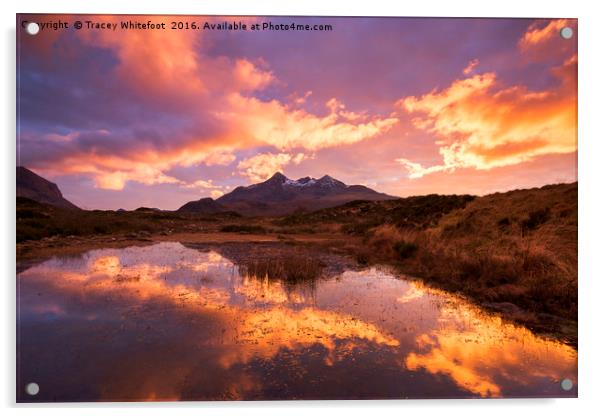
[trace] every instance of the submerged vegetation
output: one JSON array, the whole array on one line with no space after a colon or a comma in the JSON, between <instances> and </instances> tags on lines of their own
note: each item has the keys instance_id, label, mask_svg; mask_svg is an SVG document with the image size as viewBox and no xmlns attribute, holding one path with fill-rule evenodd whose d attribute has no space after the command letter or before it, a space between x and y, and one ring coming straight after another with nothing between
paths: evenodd
<instances>
[{"instance_id":1,"label":"submerged vegetation","mask_svg":"<svg viewBox=\"0 0 602 416\"><path fill-rule=\"evenodd\" d=\"M286 283L296 283L315 280L322 275L324 264L317 259L300 255L278 257L249 259L239 266L240 273L248 277L263 279L283 281Z\"/></svg>"}]
</instances>

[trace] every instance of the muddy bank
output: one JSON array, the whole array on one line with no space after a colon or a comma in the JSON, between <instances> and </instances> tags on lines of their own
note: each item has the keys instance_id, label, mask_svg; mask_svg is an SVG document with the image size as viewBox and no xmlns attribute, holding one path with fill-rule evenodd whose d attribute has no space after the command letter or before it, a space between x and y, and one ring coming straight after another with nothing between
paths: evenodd
<instances>
[{"instance_id":1,"label":"muddy bank","mask_svg":"<svg viewBox=\"0 0 602 416\"><path fill-rule=\"evenodd\" d=\"M344 239L349 240L349 236L328 234L289 234L285 235L273 234L244 234L215 232L211 233L165 233L153 234L146 232L138 232L126 234L115 235L52 237L18 243L16 247L16 257L17 269L28 263L41 261L53 256L76 255L86 251L101 248L119 248L131 246L142 246L160 242L172 242L204 244L241 243L258 243L277 242L291 244L329 246L327 245L340 246Z\"/></svg>"}]
</instances>

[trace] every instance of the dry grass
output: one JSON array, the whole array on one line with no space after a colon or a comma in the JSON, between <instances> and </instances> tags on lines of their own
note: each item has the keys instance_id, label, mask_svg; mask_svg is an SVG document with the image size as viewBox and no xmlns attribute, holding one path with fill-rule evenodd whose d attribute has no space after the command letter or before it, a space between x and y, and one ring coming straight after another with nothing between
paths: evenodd
<instances>
[{"instance_id":1,"label":"dry grass","mask_svg":"<svg viewBox=\"0 0 602 416\"><path fill-rule=\"evenodd\" d=\"M16 237L17 243L40 240L48 237L62 238L73 236L79 237L90 236L126 235L137 233L167 234L186 232L214 232L219 231L219 227L226 227L225 232L248 233L260 233L265 232L260 225L246 225L249 221L231 213L223 213L207 215L157 211L150 209L138 209L134 211L70 210L65 210L36 202L26 198L18 197L16 201Z\"/></svg>"},{"instance_id":2,"label":"dry grass","mask_svg":"<svg viewBox=\"0 0 602 416\"><path fill-rule=\"evenodd\" d=\"M540 189L521 190L478 198L464 208L453 211L442 217L437 226L424 229L405 229L390 225L381 225L371 230L364 239L364 244L356 248L356 257L361 263L378 262L393 262L406 272L434 281L449 289L461 291L485 302L511 302L531 311L548 313L573 320L577 320L577 184L544 187Z\"/></svg>"}]
</instances>

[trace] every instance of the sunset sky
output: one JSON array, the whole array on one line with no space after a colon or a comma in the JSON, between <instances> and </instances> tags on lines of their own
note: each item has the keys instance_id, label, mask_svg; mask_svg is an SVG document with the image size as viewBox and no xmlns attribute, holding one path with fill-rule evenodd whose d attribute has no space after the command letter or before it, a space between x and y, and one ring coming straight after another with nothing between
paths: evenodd
<instances>
[{"instance_id":1,"label":"sunset sky","mask_svg":"<svg viewBox=\"0 0 602 416\"><path fill-rule=\"evenodd\" d=\"M381 192L402 196L432 193L463 193L480 194L577 180L577 21L561 19L289 18L213 18L213 22L231 21L318 24L332 24L333 31L141 31L42 30L36 37L18 31L18 86L17 163L57 183L66 198L82 208L115 209L149 206L172 210L191 200L228 193L235 187L265 180L278 170L291 178L330 175L349 184L363 184ZM88 20L111 23L129 19L143 22L208 21L207 17L115 16L19 16L36 22ZM569 41L558 34L567 25L576 33Z\"/></svg>"}]
</instances>

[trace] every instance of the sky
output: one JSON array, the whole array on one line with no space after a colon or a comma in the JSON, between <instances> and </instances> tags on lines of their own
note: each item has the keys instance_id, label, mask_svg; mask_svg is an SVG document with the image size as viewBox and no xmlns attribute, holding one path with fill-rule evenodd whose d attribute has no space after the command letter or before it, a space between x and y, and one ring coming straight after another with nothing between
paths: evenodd
<instances>
[{"instance_id":1,"label":"sky","mask_svg":"<svg viewBox=\"0 0 602 416\"><path fill-rule=\"evenodd\" d=\"M65 198L86 209L132 209L143 205L174 210L189 201L207 197L216 198L238 186L264 181L278 171L290 178L332 176L348 184L362 184L391 195L404 196L430 194L483 194L577 180L577 20L568 19L496 19L396 18L19 15L20 21L69 22L69 29L42 29L35 37L18 30L17 49L17 163L58 184ZM332 25L331 31L278 31L170 30L171 20L193 22L243 22L249 26L266 22ZM167 30L73 30L75 20L118 24L124 20L165 22ZM575 35L570 39L561 38L560 29L571 26Z\"/></svg>"}]
</instances>

